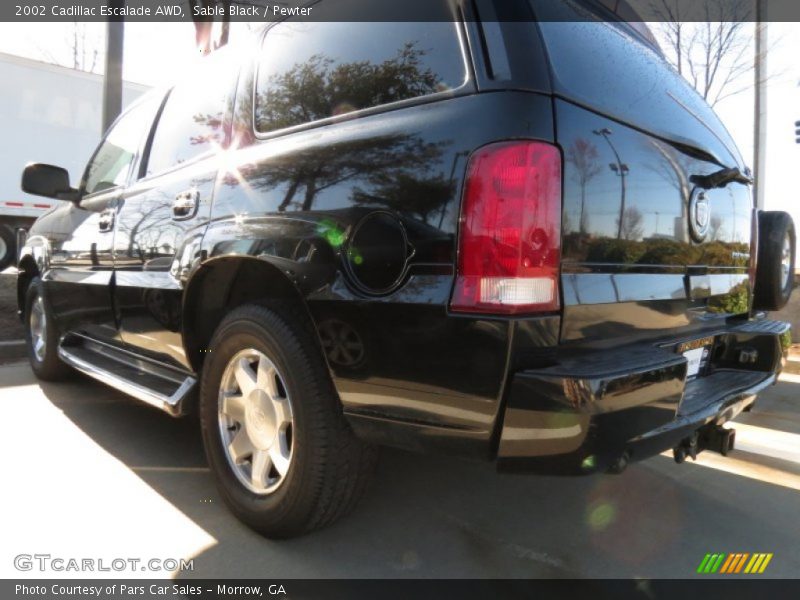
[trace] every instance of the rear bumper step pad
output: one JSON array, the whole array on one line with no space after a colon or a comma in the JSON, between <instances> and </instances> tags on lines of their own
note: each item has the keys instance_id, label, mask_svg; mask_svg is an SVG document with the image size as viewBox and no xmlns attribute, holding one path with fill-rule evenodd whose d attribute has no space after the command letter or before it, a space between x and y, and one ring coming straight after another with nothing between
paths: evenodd
<instances>
[{"instance_id":1,"label":"rear bumper step pad","mask_svg":"<svg viewBox=\"0 0 800 600\"><path fill-rule=\"evenodd\" d=\"M647 345L588 353L547 368L519 372L512 377L498 448L498 467L502 470L531 470L548 473L571 474L605 470L624 454L638 460L672 448L688 435L707 424L720 424L731 419L754 402L756 394L776 381L784 356L780 338L791 327L786 323L758 319L702 335L717 340L713 362L707 375L687 382L687 359L674 350L683 340L661 346ZM742 365L738 358L743 347L757 349L757 362Z\"/></svg>"}]
</instances>

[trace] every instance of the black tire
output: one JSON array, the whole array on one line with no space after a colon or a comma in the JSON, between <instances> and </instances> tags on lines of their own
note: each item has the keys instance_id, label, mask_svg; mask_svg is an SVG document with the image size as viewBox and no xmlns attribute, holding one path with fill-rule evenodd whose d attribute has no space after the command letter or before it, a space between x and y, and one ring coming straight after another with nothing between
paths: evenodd
<instances>
[{"instance_id":1,"label":"black tire","mask_svg":"<svg viewBox=\"0 0 800 600\"><path fill-rule=\"evenodd\" d=\"M56 381L64 379L72 373L71 368L60 360L57 349L60 337L60 333L52 316L52 312L40 279L36 277L31 282L26 292L24 318L25 336L28 355L31 368L39 379L47 381ZM31 322L34 303L41 296L46 324L43 351L39 354L35 351L32 338Z\"/></svg>"},{"instance_id":2,"label":"black tire","mask_svg":"<svg viewBox=\"0 0 800 600\"><path fill-rule=\"evenodd\" d=\"M376 461L376 450L357 439L343 417L340 403L312 332L301 315L295 314L289 309L279 311L259 305L246 305L236 309L225 318L214 334L202 373L200 408L201 427L207 458L222 497L239 519L258 532L272 538L292 537L326 526L351 511L362 495ZM219 423L219 394L222 378L229 361L244 348L256 349L270 359L283 379L293 412L291 462L281 484L268 495L254 493L239 480L227 458Z\"/></svg>"},{"instance_id":3,"label":"black tire","mask_svg":"<svg viewBox=\"0 0 800 600\"><path fill-rule=\"evenodd\" d=\"M776 311L784 307L790 298L794 282L796 238L794 223L790 215L781 211L761 211L759 215L759 234L756 279L754 289L754 308L758 310ZM788 278L785 271L783 251L786 238L790 244L790 260Z\"/></svg>"},{"instance_id":4,"label":"black tire","mask_svg":"<svg viewBox=\"0 0 800 600\"><path fill-rule=\"evenodd\" d=\"M0 244L0 271L4 270L15 262L16 258L16 239L14 231L5 225L0 224L0 240L3 240Z\"/></svg>"}]
</instances>

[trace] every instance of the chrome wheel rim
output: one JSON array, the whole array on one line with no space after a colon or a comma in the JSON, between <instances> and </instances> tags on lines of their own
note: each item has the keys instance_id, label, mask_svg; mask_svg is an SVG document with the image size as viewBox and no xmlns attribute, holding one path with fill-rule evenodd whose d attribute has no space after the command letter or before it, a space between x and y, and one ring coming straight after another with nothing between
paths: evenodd
<instances>
[{"instance_id":1,"label":"chrome wheel rim","mask_svg":"<svg viewBox=\"0 0 800 600\"><path fill-rule=\"evenodd\" d=\"M291 465L293 454L293 413L291 403L283 377L274 364L264 353L254 349L245 349L236 354L228 363L222 375L218 399L219 426L223 448L229 464L237 478L247 489L256 494L265 495L274 492L284 481Z\"/></svg>"},{"instance_id":2,"label":"chrome wheel rim","mask_svg":"<svg viewBox=\"0 0 800 600\"><path fill-rule=\"evenodd\" d=\"M790 285L792 276L791 269L792 256L791 255L791 240L789 235L787 234L784 238L781 257L781 263L784 285L784 289Z\"/></svg>"},{"instance_id":3,"label":"chrome wheel rim","mask_svg":"<svg viewBox=\"0 0 800 600\"><path fill-rule=\"evenodd\" d=\"M31 344L35 357L40 362L44 360L46 348L47 320L43 300L41 296L37 296L31 307L31 312L29 322L29 326L31 338Z\"/></svg>"}]
</instances>

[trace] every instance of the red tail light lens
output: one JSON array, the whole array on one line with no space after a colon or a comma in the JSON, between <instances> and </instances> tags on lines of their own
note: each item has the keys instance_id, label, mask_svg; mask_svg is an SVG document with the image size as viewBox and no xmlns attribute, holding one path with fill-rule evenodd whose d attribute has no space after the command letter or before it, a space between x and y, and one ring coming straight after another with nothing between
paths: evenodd
<instances>
[{"instance_id":1,"label":"red tail light lens","mask_svg":"<svg viewBox=\"0 0 800 600\"><path fill-rule=\"evenodd\" d=\"M561 243L561 154L555 146L543 142L523 141L491 144L474 153L469 162L461 212L457 274L451 305L452 311L509 314L555 311L560 307L558 280Z\"/></svg>"}]
</instances>

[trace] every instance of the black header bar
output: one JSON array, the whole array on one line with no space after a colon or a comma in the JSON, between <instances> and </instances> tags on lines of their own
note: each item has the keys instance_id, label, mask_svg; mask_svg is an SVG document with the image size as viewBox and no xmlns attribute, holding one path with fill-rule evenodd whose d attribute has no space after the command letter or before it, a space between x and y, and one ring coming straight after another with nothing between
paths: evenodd
<instances>
[{"instance_id":1,"label":"black header bar","mask_svg":"<svg viewBox=\"0 0 800 600\"><path fill-rule=\"evenodd\" d=\"M453 11L444 9L444 5L458 6L470 0L431 0L427 2L414 2L412 12L404 0L109 0L3 0L0 4L0 22L94 22L123 20L138 22L189 22L193 20L267 22L289 18L312 21L340 21L373 22L451 20ZM800 1L796 0L488 0L498 3L521 2L527 10L499 10L497 14L514 14L510 19L557 21L581 19L592 20L622 20L633 22L679 21L683 22L754 21L756 17L756 2L762 2L762 20L774 22L800 21ZM550 10L560 3L571 4L570 11Z\"/></svg>"},{"instance_id":2,"label":"black header bar","mask_svg":"<svg viewBox=\"0 0 800 600\"><path fill-rule=\"evenodd\" d=\"M448 580L444 579L320 580L273 579L249 580L227 579L140 580L104 579L91 580L53 579L1 580L0 597L7 599L21 599L84 600L94 598L105 600L127 599L154 600L230 600L234 599L301 600L441 600L452 598L471 600L534 598L540 600L572 598L590 598L594 600L666 600L701 597L705 600L737 600L741 598L800 598L800 580L779 580L750 576L732 576L725 578L710 577L687 580L546 580Z\"/></svg>"}]
</instances>

